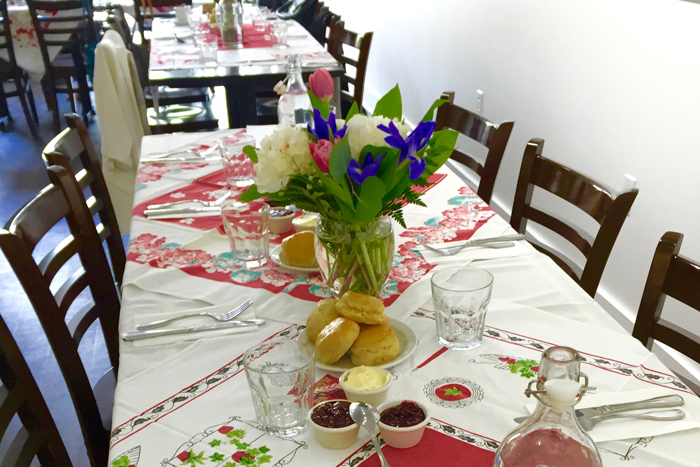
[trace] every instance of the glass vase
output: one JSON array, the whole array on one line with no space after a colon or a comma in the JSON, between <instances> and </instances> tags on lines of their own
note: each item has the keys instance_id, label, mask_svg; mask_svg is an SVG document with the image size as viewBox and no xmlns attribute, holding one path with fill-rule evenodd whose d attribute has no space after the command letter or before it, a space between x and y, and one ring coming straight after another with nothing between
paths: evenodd
<instances>
[{"instance_id":1,"label":"glass vase","mask_svg":"<svg viewBox=\"0 0 700 467\"><path fill-rule=\"evenodd\" d=\"M346 290L378 297L389 274L394 254L394 237L391 221L387 219L376 219L368 223L360 224L353 224L320 217L318 221L316 231L315 252L320 271L327 286L336 296L341 296Z\"/></svg>"}]
</instances>

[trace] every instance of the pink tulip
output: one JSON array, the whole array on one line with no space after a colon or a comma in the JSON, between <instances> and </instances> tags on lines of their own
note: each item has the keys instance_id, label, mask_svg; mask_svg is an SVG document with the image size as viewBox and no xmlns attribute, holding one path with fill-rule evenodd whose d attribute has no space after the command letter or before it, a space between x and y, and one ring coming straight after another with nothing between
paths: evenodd
<instances>
[{"instance_id":1,"label":"pink tulip","mask_svg":"<svg viewBox=\"0 0 700 467\"><path fill-rule=\"evenodd\" d=\"M309 142L309 149L311 154L313 158L320 170L324 173L329 173L329 161L331 153L333 149L333 143L328 140L320 140L316 143Z\"/></svg>"},{"instance_id":2,"label":"pink tulip","mask_svg":"<svg viewBox=\"0 0 700 467\"><path fill-rule=\"evenodd\" d=\"M332 77L326 69L321 68L310 75L309 86L311 90L318 98L327 102L333 97L335 91L334 88L334 82Z\"/></svg>"}]
</instances>

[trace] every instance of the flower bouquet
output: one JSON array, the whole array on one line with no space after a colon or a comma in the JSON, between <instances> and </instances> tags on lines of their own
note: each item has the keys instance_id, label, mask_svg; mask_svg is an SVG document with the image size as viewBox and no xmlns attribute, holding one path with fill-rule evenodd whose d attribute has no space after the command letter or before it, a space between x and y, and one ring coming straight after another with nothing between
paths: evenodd
<instances>
[{"instance_id":1,"label":"flower bouquet","mask_svg":"<svg viewBox=\"0 0 700 467\"><path fill-rule=\"evenodd\" d=\"M261 141L260 148L247 147L243 150L255 164L256 181L240 198L243 202L265 197L278 206L292 204L303 210L318 213L316 255L323 278L331 290L339 295L349 290L374 296L380 295L393 263L394 243L390 217L405 227L402 208L407 203L425 206L412 186L427 186L429 177L451 156L458 134L452 130L435 131L436 124L433 120L434 111L446 101L437 99L414 130L402 118L402 101L398 84L378 101L372 117L361 114L354 102L344 121L338 118L330 109L329 102L334 93L333 80L327 70L321 69L311 75L309 94L313 109L313 120L306 128L280 124L272 134Z\"/></svg>"}]
</instances>

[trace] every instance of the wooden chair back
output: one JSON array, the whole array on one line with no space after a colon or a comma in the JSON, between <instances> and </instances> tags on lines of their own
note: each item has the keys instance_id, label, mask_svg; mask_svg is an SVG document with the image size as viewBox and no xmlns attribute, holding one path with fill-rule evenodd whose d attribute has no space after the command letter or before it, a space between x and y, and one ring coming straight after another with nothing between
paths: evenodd
<instances>
[{"instance_id":1,"label":"wooden chair back","mask_svg":"<svg viewBox=\"0 0 700 467\"><path fill-rule=\"evenodd\" d=\"M470 155L457 149L452 152L451 159L462 164L479 176L479 182L477 192L480 198L487 203L491 202L494 186L500 166L514 123L513 121L506 121L498 125L479 115L454 104L455 92L449 91L443 93L441 98L449 102L438 108L436 118L436 130L449 128L455 130L488 149L486 157L483 164Z\"/></svg>"},{"instance_id":2,"label":"wooden chair back","mask_svg":"<svg viewBox=\"0 0 700 467\"><path fill-rule=\"evenodd\" d=\"M0 457L0 464L21 467L29 467L36 458L41 465L72 466L69 456L44 399L30 370L15 340L3 318L0 316L0 383L0 438L5 445L10 447ZM16 433L7 433L8 426L16 415L22 424Z\"/></svg>"},{"instance_id":3,"label":"wooden chair back","mask_svg":"<svg viewBox=\"0 0 700 467\"><path fill-rule=\"evenodd\" d=\"M115 371L118 365L118 323L120 304L109 266L91 216L76 180L63 167L53 166L47 170L52 183L16 213L0 231L0 247L24 290L45 332L67 385L79 420L91 465L96 466L107 465L109 436L102 419L97 400L78 352L79 343L90 326L99 321L106 344L109 359ZM89 291L93 302L79 310L66 322L67 316L72 304L83 291ZM82 265L61 284L57 274L71 258L77 258ZM52 228L64 220L70 228L70 235L59 240ZM51 251L43 257L35 259L33 255L40 240L50 243Z\"/></svg>"},{"instance_id":4,"label":"wooden chair back","mask_svg":"<svg viewBox=\"0 0 700 467\"><path fill-rule=\"evenodd\" d=\"M329 8L322 3L324 2L319 2L317 5L316 12L312 22L309 28L309 33L322 45L326 44L328 36L328 28L333 20L339 20L340 17L331 12Z\"/></svg>"},{"instance_id":5,"label":"wooden chair back","mask_svg":"<svg viewBox=\"0 0 700 467\"><path fill-rule=\"evenodd\" d=\"M51 140L44 149L42 156L47 166L56 165L65 168L68 173L74 176L83 190L89 190L85 197L89 209L92 216L98 215L99 222L96 227L100 239L106 244L115 282L120 290L126 261L126 255L117 219L102 171L100 161L85 124L77 114L67 114L65 117L68 127Z\"/></svg>"},{"instance_id":6,"label":"wooden chair back","mask_svg":"<svg viewBox=\"0 0 700 467\"><path fill-rule=\"evenodd\" d=\"M582 287L588 294L594 297L606 264L623 224L638 193L638 189L625 190L614 197L611 191L597 182L563 165L542 156L544 139L531 139L526 147L516 188L510 224L515 230L526 234L528 219L548 229L573 246L585 256L585 264L582 268L571 258L552 247L547 247L532 240L533 246L550 257ZM599 225L596 235L592 236L576 225L532 205L532 198L535 186L564 200L588 215Z\"/></svg>"},{"instance_id":7,"label":"wooden chair back","mask_svg":"<svg viewBox=\"0 0 700 467\"><path fill-rule=\"evenodd\" d=\"M340 93L343 116L347 113L353 101L357 103L358 109L362 110L365 81L368 59L373 36L373 32L368 32L361 36L354 32L345 29L344 21L336 17L332 19L326 45L328 52L344 66L345 72L340 78L341 87ZM353 58L346 53L344 46L357 49L357 59ZM348 74L348 66L354 67L355 71L354 76ZM354 87L351 95L349 85Z\"/></svg>"},{"instance_id":8,"label":"wooden chair back","mask_svg":"<svg viewBox=\"0 0 700 467\"><path fill-rule=\"evenodd\" d=\"M661 318L667 295L700 313L700 263L681 256L680 251L683 235L676 232L666 232L660 240L655 251L643 293L632 335L650 350L655 340L658 340L700 363L700 337L681 327ZM681 377L691 390L700 395L700 385Z\"/></svg>"},{"instance_id":9,"label":"wooden chair back","mask_svg":"<svg viewBox=\"0 0 700 467\"><path fill-rule=\"evenodd\" d=\"M83 2L79 0L27 0L27 4L30 10L46 71L51 71L52 65L49 53L49 47L59 47L70 52L76 65L84 64L83 54L84 50L84 45L95 40L96 36L92 17L91 2Z\"/></svg>"},{"instance_id":10,"label":"wooden chair back","mask_svg":"<svg viewBox=\"0 0 700 467\"><path fill-rule=\"evenodd\" d=\"M7 60L11 68L16 68L17 66L12 40L9 15L7 7L7 0L0 0L0 53L7 56ZM2 67L0 64L0 76L4 76L2 73Z\"/></svg>"}]
</instances>

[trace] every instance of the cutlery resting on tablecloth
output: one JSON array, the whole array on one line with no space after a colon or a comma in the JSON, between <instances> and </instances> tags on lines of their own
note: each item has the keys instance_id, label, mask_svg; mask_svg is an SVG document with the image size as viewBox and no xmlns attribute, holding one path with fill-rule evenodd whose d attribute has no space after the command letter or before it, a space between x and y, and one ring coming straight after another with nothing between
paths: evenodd
<instances>
[{"instance_id":1,"label":"cutlery resting on tablecloth","mask_svg":"<svg viewBox=\"0 0 700 467\"><path fill-rule=\"evenodd\" d=\"M249 326L264 324L266 320L260 319L250 319L252 320L232 321L199 326L191 326L182 328L170 329L159 329L143 331L126 332L122 334L122 339L128 341L136 340L169 335L182 334L215 330Z\"/></svg>"}]
</instances>

